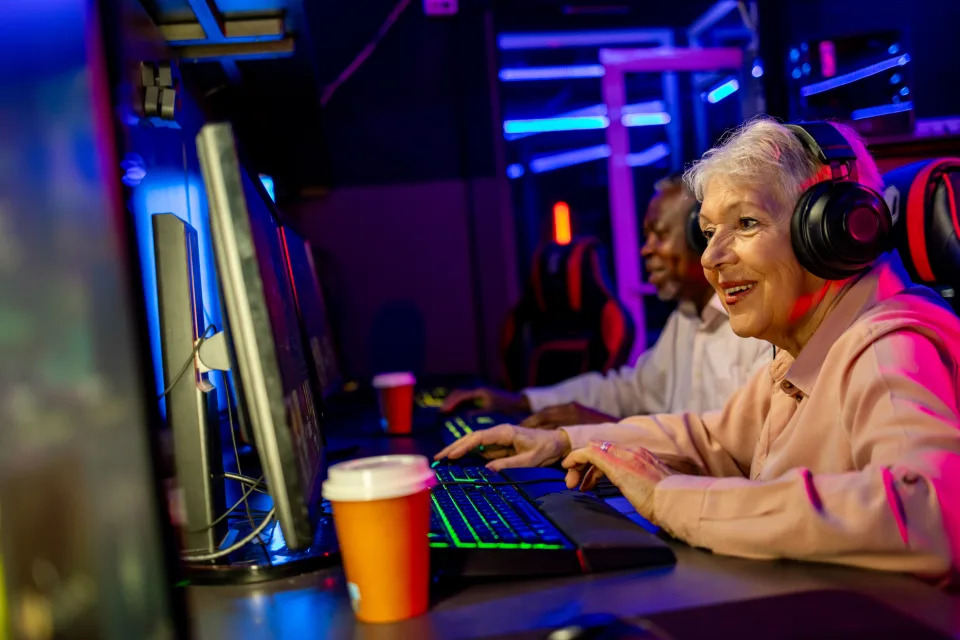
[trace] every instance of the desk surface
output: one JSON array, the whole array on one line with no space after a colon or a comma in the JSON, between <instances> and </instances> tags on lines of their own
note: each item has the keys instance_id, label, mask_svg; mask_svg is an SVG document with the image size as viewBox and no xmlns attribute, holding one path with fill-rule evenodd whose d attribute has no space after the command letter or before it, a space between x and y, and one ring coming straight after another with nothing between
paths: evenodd
<instances>
[{"instance_id":1,"label":"desk surface","mask_svg":"<svg viewBox=\"0 0 960 640\"><path fill-rule=\"evenodd\" d=\"M187 592L197 636L200 640L247 638L369 638L380 640L396 638L475 638L526 630L556 628L583 614L609 613L619 616L634 616L781 594L829 588L843 589L871 596L952 636L960 638L960 594L950 594L908 576L811 563L747 560L716 555L673 542L678 563L665 569L476 583L435 593L429 613L418 618L388 625L357 624L350 606L341 569L335 568L266 583L236 586L193 586ZM350 434L357 456L393 452L423 452L434 443L418 438L385 438L364 427Z\"/></svg>"},{"instance_id":2,"label":"desk surface","mask_svg":"<svg viewBox=\"0 0 960 640\"><path fill-rule=\"evenodd\" d=\"M583 614L602 613L630 616L823 588L844 589L868 595L953 636L960 637L960 595L949 594L910 577L824 565L746 560L718 556L677 543L674 547L679 562L674 568L646 571L631 571L558 578L516 580L472 585L434 596L430 611L422 617L387 625L357 624L352 613L340 569L330 569L275 582L230 587L190 587L189 598L198 638L204 640L235 638L370 638L380 640L407 638L475 638L524 630L556 628Z\"/></svg>"}]
</instances>

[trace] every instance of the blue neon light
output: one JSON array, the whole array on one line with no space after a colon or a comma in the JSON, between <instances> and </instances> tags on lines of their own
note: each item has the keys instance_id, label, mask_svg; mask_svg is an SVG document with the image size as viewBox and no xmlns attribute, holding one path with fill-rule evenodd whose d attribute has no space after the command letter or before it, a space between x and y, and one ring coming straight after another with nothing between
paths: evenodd
<instances>
[{"instance_id":1,"label":"blue neon light","mask_svg":"<svg viewBox=\"0 0 960 640\"><path fill-rule=\"evenodd\" d=\"M663 119L662 125L670 122L670 116L665 111L665 104L660 100L653 100L644 102L628 104L622 108L621 113L625 115L630 114L663 114L658 117ZM607 116L607 108L605 104L598 104L587 107L557 114L548 119L559 118L594 116ZM505 139L513 140L541 133L540 131L522 133L505 133ZM638 125L632 124L628 118L621 118L625 126L645 126L652 123L642 122Z\"/></svg>"},{"instance_id":2,"label":"blue neon light","mask_svg":"<svg viewBox=\"0 0 960 640\"><path fill-rule=\"evenodd\" d=\"M531 171L537 174L609 157L611 153L609 145L604 144L547 156L542 156L533 160L530 165ZM631 167L648 166L670 155L670 147L664 143L658 143L643 151L626 155L626 164Z\"/></svg>"},{"instance_id":3,"label":"blue neon light","mask_svg":"<svg viewBox=\"0 0 960 640\"><path fill-rule=\"evenodd\" d=\"M755 78L759 78L763 76L764 72L762 65L758 62L753 65L751 71L751 75Z\"/></svg>"},{"instance_id":4,"label":"blue neon light","mask_svg":"<svg viewBox=\"0 0 960 640\"><path fill-rule=\"evenodd\" d=\"M545 67L511 68L501 69L499 73L500 80L505 82L522 81L564 79L589 78L599 78L605 76L605 68L599 64L586 65L555 66Z\"/></svg>"},{"instance_id":5,"label":"blue neon light","mask_svg":"<svg viewBox=\"0 0 960 640\"><path fill-rule=\"evenodd\" d=\"M272 177L268 175L264 174L259 174L260 180L268 194L272 202L276 202L275 193L274 181Z\"/></svg>"},{"instance_id":6,"label":"blue neon light","mask_svg":"<svg viewBox=\"0 0 960 640\"><path fill-rule=\"evenodd\" d=\"M607 116L587 116L585 117L543 118L542 119L510 120L504 121L503 125L504 133L509 134L583 130L602 129L610 125Z\"/></svg>"},{"instance_id":7,"label":"blue neon light","mask_svg":"<svg viewBox=\"0 0 960 640\"><path fill-rule=\"evenodd\" d=\"M647 166L656 162L670 155L670 147L664 143L658 143L641 152L628 154L626 157L626 163L631 167Z\"/></svg>"},{"instance_id":8,"label":"blue neon light","mask_svg":"<svg viewBox=\"0 0 960 640\"><path fill-rule=\"evenodd\" d=\"M498 47L502 50L514 50L523 49L600 46L643 43L652 42L664 45L670 44L672 34L669 29L641 29L639 30L615 30L593 31L526 33L503 34L498 37Z\"/></svg>"},{"instance_id":9,"label":"blue neon light","mask_svg":"<svg viewBox=\"0 0 960 640\"><path fill-rule=\"evenodd\" d=\"M876 63L855 71L837 76L825 81L801 87L801 95L805 97L831 90L893 68L906 65L911 59L909 54L904 54L900 56Z\"/></svg>"},{"instance_id":10,"label":"blue neon light","mask_svg":"<svg viewBox=\"0 0 960 640\"><path fill-rule=\"evenodd\" d=\"M671 121L670 115L665 112L660 112L656 113L629 113L625 114L620 118L624 126L629 127L649 126L666 124Z\"/></svg>"},{"instance_id":11,"label":"blue neon light","mask_svg":"<svg viewBox=\"0 0 960 640\"><path fill-rule=\"evenodd\" d=\"M524 167L520 164L514 164L507 165L506 171L508 178L515 179L523 176L525 172Z\"/></svg>"},{"instance_id":12,"label":"blue neon light","mask_svg":"<svg viewBox=\"0 0 960 640\"><path fill-rule=\"evenodd\" d=\"M609 145L604 144L547 156L542 156L531 161L530 168L533 173L541 173L578 164L609 157L611 151Z\"/></svg>"},{"instance_id":13,"label":"blue neon light","mask_svg":"<svg viewBox=\"0 0 960 640\"><path fill-rule=\"evenodd\" d=\"M731 78L719 85L709 91L706 96L706 100L712 104L716 103L734 93L739 89L739 83L735 78Z\"/></svg>"},{"instance_id":14,"label":"blue neon light","mask_svg":"<svg viewBox=\"0 0 960 640\"><path fill-rule=\"evenodd\" d=\"M884 105L854 110L851 114L851 119L858 120L901 112L908 111L913 109L913 105L911 101L904 101L897 104Z\"/></svg>"}]
</instances>

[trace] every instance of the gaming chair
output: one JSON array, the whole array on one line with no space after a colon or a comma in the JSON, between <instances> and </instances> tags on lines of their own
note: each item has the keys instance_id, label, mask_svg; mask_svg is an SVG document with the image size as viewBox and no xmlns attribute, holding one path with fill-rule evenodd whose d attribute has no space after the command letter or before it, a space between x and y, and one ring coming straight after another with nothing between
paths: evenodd
<instances>
[{"instance_id":1,"label":"gaming chair","mask_svg":"<svg viewBox=\"0 0 960 640\"><path fill-rule=\"evenodd\" d=\"M911 277L915 282L925 284L941 291L957 312L960 313L960 218L960 158L937 158L916 162L887 172L884 176L886 187L884 195L893 217L894 243Z\"/></svg>"},{"instance_id":2,"label":"gaming chair","mask_svg":"<svg viewBox=\"0 0 960 640\"><path fill-rule=\"evenodd\" d=\"M635 327L625 308L614 295L601 243L595 238L579 238L567 245L551 243L540 246L533 256L531 277L522 299L509 315L502 331L501 352L506 387L513 389L553 384L587 371L604 371L625 364L634 341Z\"/></svg>"}]
</instances>

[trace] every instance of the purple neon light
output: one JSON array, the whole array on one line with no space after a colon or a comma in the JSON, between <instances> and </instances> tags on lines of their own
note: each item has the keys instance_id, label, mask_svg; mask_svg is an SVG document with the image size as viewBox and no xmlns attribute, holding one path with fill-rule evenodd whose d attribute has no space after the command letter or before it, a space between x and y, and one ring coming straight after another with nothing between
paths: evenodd
<instances>
[{"instance_id":1,"label":"purple neon light","mask_svg":"<svg viewBox=\"0 0 960 640\"><path fill-rule=\"evenodd\" d=\"M639 30L617 30L595 31L528 33L501 34L498 38L498 47L502 50L578 47L649 43L669 44L672 40L672 35L669 29L643 29Z\"/></svg>"},{"instance_id":2,"label":"purple neon light","mask_svg":"<svg viewBox=\"0 0 960 640\"><path fill-rule=\"evenodd\" d=\"M552 155L539 157L531 161L530 170L537 174L578 164L609 157L610 153L610 145L603 144Z\"/></svg>"},{"instance_id":3,"label":"purple neon light","mask_svg":"<svg viewBox=\"0 0 960 640\"><path fill-rule=\"evenodd\" d=\"M903 101L903 102L860 109L855 110L851 112L851 119L858 120L912 110L913 106L912 101Z\"/></svg>"},{"instance_id":4,"label":"purple neon light","mask_svg":"<svg viewBox=\"0 0 960 640\"><path fill-rule=\"evenodd\" d=\"M656 162L670 155L670 147L664 143L658 143L641 152L628 154L626 157L626 162L628 166L633 167L647 166Z\"/></svg>"},{"instance_id":5,"label":"purple neon light","mask_svg":"<svg viewBox=\"0 0 960 640\"><path fill-rule=\"evenodd\" d=\"M865 78L899 66L905 66L911 59L908 53L903 55L870 65L858 70L837 76L828 80L801 87L801 95L805 97L827 91Z\"/></svg>"},{"instance_id":6,"label":"purple neon light","mask_svg":"<svg viewBox=\"0 0 960 640\"><path fill-rule=\"evenodd\" d=\"M603 144L536 158L530 163L530 170L537 174L609 157L612 153L609 145ZM670 147L664 143L658 143L640 152L626 155L626 164L631 167L648 166L670 155ZM523 168L519 165L509 165L508 170L508 176L512 167L517 167L521 170L518 176L510 175L510 177L519 177L522 173Z\"/></svg>"},{"instance_id":7,"label":"purple neon light","mask_svg":"<svg viewBox=\"0 0 960 640\"><path fill-rule=\"evenodd\" d=\"M501 69L499 73L500 80L505 82L587 78L601 78L605 73L604 65L596 64L589 65L576 65L541 67L507 68Z\"/></svg>"}]
</instances>

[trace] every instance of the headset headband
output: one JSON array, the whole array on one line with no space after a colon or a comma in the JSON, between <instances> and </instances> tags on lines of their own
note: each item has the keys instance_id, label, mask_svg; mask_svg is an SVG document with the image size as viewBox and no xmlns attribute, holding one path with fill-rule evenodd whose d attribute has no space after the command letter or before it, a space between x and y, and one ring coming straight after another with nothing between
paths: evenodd
<instances>
[{"instance_id":1,"label":"headset headband","mask_svg":"<svg viewBox=\"0 0 960 640\"><path fill-rule=\"evenodd\" d=\"M856 155L848 140L833 126L827 122L813 122L798 124L789 124L785 125L822 164L831 167L834 181L845 178L840 171L840 166L846 166L848 170L848 176L855 179Z\"/></svg>"}]
</instances>

